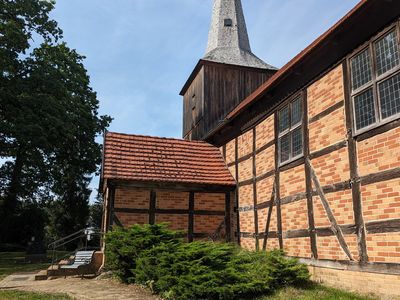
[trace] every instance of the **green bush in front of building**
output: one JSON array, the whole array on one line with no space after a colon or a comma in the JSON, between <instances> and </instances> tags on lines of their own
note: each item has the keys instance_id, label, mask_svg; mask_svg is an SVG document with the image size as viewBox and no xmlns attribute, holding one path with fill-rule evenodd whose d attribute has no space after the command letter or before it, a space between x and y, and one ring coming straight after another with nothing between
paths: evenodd
<instances>
[{"instance_id":1,"label":"green bush in front of building","mask_svg":"<svg viewBox=\"0 0 400 300\"><path fill-rule=\"evenodd\" d=\"M108 234L106 239L107 245L107 258L108 266L123 282L145 284L151 288L153 292L160 294L166 299L233 299L250 298L259 295L272 293L279 288L290 285L300 284L309 281L309 274L306 266L299 264L297 260L285 258L283 252L278 250L267 252L252 252L243 250L232 244L225 243L201 242L185 243L180 237L181 233L173 231L167 229L166 225L148 225L140 226L136 225L128 229L118 229Z\"/></svg>"}]
</instances>

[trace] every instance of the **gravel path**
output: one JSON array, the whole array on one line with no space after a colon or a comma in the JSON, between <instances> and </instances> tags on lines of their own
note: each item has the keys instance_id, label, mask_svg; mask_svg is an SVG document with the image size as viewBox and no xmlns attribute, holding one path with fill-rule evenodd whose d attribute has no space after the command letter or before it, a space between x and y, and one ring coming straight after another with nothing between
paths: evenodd
<instances>
[{"instance_id":1,"label":"gravel path","mask_svg":"<svg viewBox=\"0 0 400 300\"><path fill-rule=\"evenodd\" d=\"M37 292L54 293L64 293L76 299L90 299L135 300L158 300L161 299L153 295L148 291L138 286L121 284L111 279L93 279L69 278L65 279L63 278L41 281L34 281L34 273L22 273L11 275L0 281L0 290L10 289Z\"/></svg>"}]
</instances>

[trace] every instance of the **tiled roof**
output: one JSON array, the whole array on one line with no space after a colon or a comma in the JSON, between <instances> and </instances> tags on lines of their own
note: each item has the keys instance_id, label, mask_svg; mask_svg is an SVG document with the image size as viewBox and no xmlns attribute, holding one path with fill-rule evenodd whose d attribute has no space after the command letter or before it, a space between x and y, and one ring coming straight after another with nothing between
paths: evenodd
<instances>
[{"instance_id":1,"label":"tiled roof","mask_svg":"<svg viewBox=\"0 0 400 300\"><path fill-rule=\"evenodd\" d=\"M210 185L235 185L235 182L226 165L219 149L205 142L197 141L189 141L176 139L133 135L107 132L105 136L103 168L103 179L110 179L132 181L203 184Z\"/></svg>"}]
</instances>

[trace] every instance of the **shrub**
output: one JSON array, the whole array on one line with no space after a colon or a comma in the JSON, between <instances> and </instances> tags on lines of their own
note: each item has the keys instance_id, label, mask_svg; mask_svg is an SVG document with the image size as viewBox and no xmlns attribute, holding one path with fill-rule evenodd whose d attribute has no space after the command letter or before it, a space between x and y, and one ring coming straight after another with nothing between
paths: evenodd
<instances>
[{"instance_id":1,"label":"shrub","mask_svg":"<svg viewBox=\"0 0 400 300\"><path fill-rule=\"evenodd\" d=\"M129 228L117 228L106 234L106 268L113 270L115 275L122 281L126 283L131 283L135 282L135 275L136 261L141 253L158 245L163 242L179 241L178 237L182 234L179 232L168 230L166 224L159 224L155 225L135 225Z\"/></svg>"},{"instance_id":2,"label":"shrub","mask_svg":"<svg viewBox=\"0 0 400 300\"><path fill-rule=\"evenodd\" d=\"M159 293L166 299L233 299L251 297L257 295L269 293L282 286L292 284L297 284L308 280L309 277L307 267L298 264L296 260L284 258L282 251L273 251L268 253L244 251L231 244L216 244L208 242L194 242L189 244L171 243L164 243L149 250L144 251L139 257L135 271L137 282L148 285L154 292Z\"/></svg>"},{"instance_id":3,"label":"shrub","mask_svg":"<svg viewBox=\"0 0 400 300\"><path fill-rule=\"evenodd\" d=\"M113 264L109 264L124 281L141 283L150 287L153 292L161 294L165 299L185 300L190 299L232 299L253 298L258 295L270 293L281 287L305 282L310 278L307 268L303 265L298 264L297 260L286 258L283 252L278 250L267 252L253 252L242 250L234 245L225 243L200 242L186 243L176 237L177 233L166 229L166 227L157 225L151 226L134 226L127 230L119 230L109 234L107 248L114 256L106 258ZM125 243L130 244L127 249Z\"/></svg>"}]
</instances>

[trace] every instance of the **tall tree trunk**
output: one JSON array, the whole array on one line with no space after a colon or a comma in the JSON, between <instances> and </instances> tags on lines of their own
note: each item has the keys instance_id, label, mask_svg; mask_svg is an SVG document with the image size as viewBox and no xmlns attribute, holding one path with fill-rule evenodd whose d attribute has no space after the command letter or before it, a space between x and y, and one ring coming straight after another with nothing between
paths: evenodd
<instances>
[{"instance_id":1,"label":"tall tree trunk","mask_svg":"<svg viewBox=\"0 0 400 300\"><path fill-rule=\"evenodd\" d=\"M7 214L11 214L15 212L18 202L18 197L20 192L21 184L21 177L24 163L23 158L25 154L22 146L20 145L17 151L12 174L8 190L5 198L4 205L4 212Z\"/></svg>"}]
</instances>

